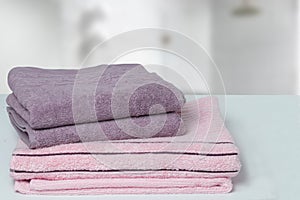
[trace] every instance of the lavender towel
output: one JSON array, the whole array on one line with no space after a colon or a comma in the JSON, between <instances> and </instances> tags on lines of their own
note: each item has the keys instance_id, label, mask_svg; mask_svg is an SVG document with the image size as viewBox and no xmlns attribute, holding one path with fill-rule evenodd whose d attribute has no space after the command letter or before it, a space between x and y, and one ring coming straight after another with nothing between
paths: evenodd
<instances>
[{"instance_id":1,"label":"lavender towel","mask_svg":"<svg viewBox=\"0 0 300 200\"><path fill-rule=\"evenodd\" d=\"M183 123L179 114L175 113L162 114L150 116L143 116L132 118L128 118L98 122L73 125L59 127L48 129L41 129L35 130L30 127L12 108L8 107L7 109L11 123L17 131L23 142L30 148L37 148L48 147L63 144L83 142L115 140L155 137L163 137L181 135L184 133ZM136 124L138 126L144 127L150 123L151 120L151 126L149 131L149 126L147 131L140 130L135 130L135 128L130 125L131 122Z\"/></svg>"},{"instance_id":2,"label":"lavender towel","mask_svg":"<svg viewBox=\"0 0 300 200\"><path fill-rule=\"evenodd\" d=\"M170 83L165 81L156 74L147 72L142 65L136 64L120 64L118 65L104 65L76 70L53 70L28 67L17 67L11 70L8 77L8 85L14 93L7 98L7 102L32 129L41 129L50 128L81 123L85 123L115 119L171 112L179 112L185 101L183 93ZM16 102L18 102L19 106L15 106Z\"/></svg>"}]
</instances>

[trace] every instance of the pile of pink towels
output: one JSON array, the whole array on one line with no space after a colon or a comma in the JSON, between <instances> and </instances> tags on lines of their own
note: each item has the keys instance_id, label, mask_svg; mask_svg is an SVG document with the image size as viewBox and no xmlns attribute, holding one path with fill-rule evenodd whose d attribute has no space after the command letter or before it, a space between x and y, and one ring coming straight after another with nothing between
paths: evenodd
<instances>
[{"instance_id":1,"label":"pile of pink towels","mask_svg":"<svg viewBox=\"0 0 300 200\"><path fill-rule=\"evenodd\" d=\"M31 149L20 140L18 145L13 153L10 170L12 176L15 181L15 190L20 193L29 194L69 195L86 194L90 195L97 194L154 194L197 193L229 193L233 187L231 179L239 173L241 167L238 149L226 127L220 113L217 99L212 97L207 97L187 102L183 107L180 113L185 126L186 134L170 137L141 138L137 139L104 141L97 141L81 143L62 144L44 148Z\"/></svg>"}]
</instances>

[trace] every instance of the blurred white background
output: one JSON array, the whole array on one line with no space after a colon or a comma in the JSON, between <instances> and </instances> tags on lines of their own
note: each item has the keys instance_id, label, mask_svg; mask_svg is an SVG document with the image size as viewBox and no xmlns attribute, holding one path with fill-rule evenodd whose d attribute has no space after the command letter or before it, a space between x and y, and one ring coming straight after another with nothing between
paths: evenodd
<instances>
[{"instance_id":1,"label":"blurred white background","mask_svg":"<svg viewBox=\"0 0 300 200\"><path fill-rule=\"evenodd\" d=\"M117 34L139 28L164 28L174 30L191 38L203 46L218 66L228 94L300 94L300 59L298 34L300 33L300 22L299 5L297 0L154 0L87 0L83 1L69 0L62 1L56 0L41 1L35 0L0 0L0 93L10 93L6 82L8 72L14 66L39 66L49 68L79 68L82 61L94 46L108 39ZM139 62L143 64L158 64L171 67L185 79L190 79L191 86L199 93L207 93L208 89L205 85L205 80L209 84L209 91L215 93L223 93L222 88L216 83L218 78L215 73L210 73L212 65L208 57L203 62L201 69L205 75L204 79L197 79L193 70L190 66L172 55L156 52L141 52L119 59L118 62ZM187 93L191 92L178 77L173 75L163 67L148 69L157 72L175 84ZM159 35L155 40L165 46L178 45L170 35ZM191 51L189 53L192 57L197 57L199 52Z\"/></svg>"}]
</instances>

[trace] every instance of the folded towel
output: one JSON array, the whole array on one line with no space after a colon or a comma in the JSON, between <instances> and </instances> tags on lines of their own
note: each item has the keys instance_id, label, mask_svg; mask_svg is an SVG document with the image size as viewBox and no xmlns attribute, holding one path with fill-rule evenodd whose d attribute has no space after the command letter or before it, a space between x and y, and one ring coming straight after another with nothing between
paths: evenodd
<instances>
[{"instance_id":1,"label":"folded towel","mask_svg":"<svg viewBox=\"0 0 300 200\"><path fill-rule=\"evenodd\" d=\"M82 141L83 142L127 139L138 138L163 137L181 135L184 133L184 128L183 123L179 114L175 113L161 114L149 116L143 116L132 118L128 118L113 120L98 122L64 126L47 129L32 129L22 117L16 113L16 111L12 108L8 107L7 109L11 123L17 131L19 136L29 148L37 148L48 147L63 144L74 143ZM131 123L135 124L143 130L137 131L135 128ZM148 125L148 129L144 128ZM119 126L121 124L124 126Z\"/></svg>"},{"instance_id":2,"label":"folded towel","mask_svg":"<svg viewBox=\"0 0 300 200\"><path fill-rule=\"evenodd\" d=\"M133 194L156 193L223 193L230 192L232 188L231 178L237 175L240 169L240 164L238 156L238 150L234 143L232 138L225 126L219 112L217 99L210 97L187 103L182 110L182 114L187 133L181 136L156 138L125 140L120 140L69 144L31 150L21 140L13 153L11 164L11 174L15 181L15 188L17 192L28 194Z\"/></svg>"},{"instance_id":3,"label":"folded towel","mask_svg":"<svg viewBox=\"0 0 300 200\"><path fill-rule=\"evenodd\" d=\"M227 193L231 191L232 187L232 183L230 179L226 178L216 178L212 179L198 178L151 178L145 177L147 178L132 178L134 179L126 178L115 178L87 179L54 181L44 180L34 180L30 183L27 181L16 181L15 187L18 192L28 194L51 195L90 195L113 194L182 194L205 193L209 194L216 193Z\"/></svg>"},{"instance_id":4,"label":"folded towel","mask_svg":"<svg viewBox=\"0 0 300 200\"><path fill-rule=\"evenodd\" d=\"M122 64L118 65L104 65L76 70L53 70L28 67L17 67L11 70L8 76L8 83L22 109L14 106L14 101L11 95L6 102L34 129L50 128L78 123L84 123L100 121L123 118L133 116L139 116L171 112L179 112L185 101L183 93L170 83L165 81L156 74L147 72L142 65L136 64Z\"/></svg>"}]
</instances>

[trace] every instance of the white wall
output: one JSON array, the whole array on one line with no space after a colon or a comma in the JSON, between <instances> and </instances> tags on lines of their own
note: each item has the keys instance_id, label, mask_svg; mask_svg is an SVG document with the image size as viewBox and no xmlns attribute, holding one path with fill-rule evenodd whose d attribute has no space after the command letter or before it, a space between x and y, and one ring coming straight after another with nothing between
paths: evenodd
<instances>
[{"instance_id":1,"label":"white wall","mask_svg":"<svg viewBox=\"0 0 300 200\"><path fill-rule=\"evenodd\" d=\"M208 52L210 48L210 9L209 0L191 0L187 1L177 0L135 0L125 1L115 0L105 1L92 1L87 5L83 2L76 4L70 4L68 0L64 2L64 12L71 14L65 19L68 26L65 30L65 34L67 37L66 45L67 59L65 64L70 65L80 65L82 61L94 46L118 34L136 29L145 28L162 28L176 31L191 38L201 44ZM142 63L146 66L148 70L157 72L164 78L173 83L185 92L191 92L191 88L198 92L207 92L203 80L197 76L194 69L180 58L158 50L139 50L121 57L115 62L125 62L129 63L136 62ZM170 34L151 35L146 33L145 35L138 35L130 40L125 39L114 45L110 42L106 42L106 46L101 46L102 49L93 53L85 63L85 65L94 65L98 63L111 62L111 59L105 59L108 55L120 48L127 46L137 46L145 40L154 45L167 49L180 49L181 41L177 41L177 37ZM91 29L81 33L74 32L74 28L79 26L81 19L86 13L96 11L100 14L93 17L93 23L85 27ZM204 57L200 65L202 71L205 75L205 79L210 79L209 72L210 65L208 56L201 52L194 51L191 49L187 49L190 56L194 58L202 55ZM81 56L77 56L85 44L90 46ZM164 38L167 37L170 42L164 45Z\"/></svg>"},{"instance_id":2,"label":"white wall","mask_svg":"<svg viewBox=\"0 0 300 200\"><path fill-rule=\"evenodd\" d=\"M117 0L95 0L79 1L67 0L63 1L53 0L44 1L32 0L0 0L0 93L10 93L5 80L8 72L14 65L31 65L52 68L79 68L85 54L95 45L117 34L139 28L153 27L173 29L191 38L202 45L211 55L216 62L222 74L227 92L231 94L296 94L299 82L299 69L297 55L297 21L299 17L297 13L297 0L252 0L261 11L255 16L249 17L237 17L232 14L234 9L239 6L241 0ZM204 78L200 78L190 66L175 56L148 51L141 51L121 58L119 62L140 62L144 64L157 64L172 67L173 72L165 67L157 67L149 66L150 70L157 71L166 79L170 80L186 92L190 92L185 80L190 82L193 89L199 92L222 92L217 75L213 72L211 63L204 53L190 49L186 51L192 59L201 58L200 70L204 74ZM96 7L99 11L93 27L86 28L80 28L80 20L84 14ZM183 45L175 42L176 38L169 37L167 44L163 43L165 36L154 36L153 39L165 47L179 48ZM98 64L98 54L89 62ZM87 46L86 50L82 52L83 46ZM206 80L210 88L204 85ZM119 46L125 45L126 41Z\"/></svg>"},{"instance_id":3,"label":"white wall","mask_svg":"<svg viewBox=\"0 0 300 200\"><path fill-rule=\"evenodd\" d=\"M258 94L293 94L297 93L298 75L300 70L297 61L297 1L293 0L257 0L252 1L259 12L253 15L238 17L232 13L240 6L241 1L237 0L226 0L222 1L214 0L212 7L212 49L215 61L217 62L223 76L226 88L229 93L240 94L247 94L251 93ZM220 89L215 88L217 92Z\"/></svg>"},{"instance_id":4,"label":"white wall","mask_svg":"<svg viewBox=\"0 0 300 200\"><path fill-rule=\"evenodd\" d=\"M46 1L30 0L25 2L20 0L0 1L0 26L1 30L0 43L0 54L2 58L0 61L1 73L1 80L0 93L9 93L6 82L6 76L11 67L17 65L28 65L41 66L51 68L79 68L82 61L91 48L103 41L115 35L138 28L166 28L175 30L192 38L204 45L206 49L209 49L209 37L210 37L208 0L192 0L188 1L176 0L168 0L164 1L158 0L116 0L60 1L54 0ZM179 81L175 76L171 76L167 69L161 66L168 66L176 70L178 74L182 74L186 79L191 80L193 72L188 65L179 63L176 59L163 55L160 52L140 51L123 57L118 60L118 62L139 62L147 65L149 70L157 72L180 87L183 85L184 80ZM96 55L87 61L85 64L98 64L106 54ZM199 91L203 91L203 87L200 83L196 76L192 85ZM163 34L153 39L154 43L163 43ZM84 17L93 22L88 25L81 25ZM126 45L127 42L138 42L138 37L135 41L123 41L118 44L119 46ZM157 64L161 67L154 67L147 64ZM190 51L191 55L196 56L195 52ZM186 85L181 88L187 90Z\"/></svg>"},{"instance_id":5,"label":"white wall","mask_svg":"<svg viewBox=\"0 0 300 200\"><path fill-rule=\"evenodd\" d=\"M1 79L0 88L0 93L8 93L9 91L6 82L8 72L14 65L39 65L51 67L57 67L61 65L60 30L61 25L59 18L60 15L57 3L54 1L43 1L31 0L25 1L19 0L5 1L1 0L0 3L0 81Z\"/></svg>"}]
</instances>

